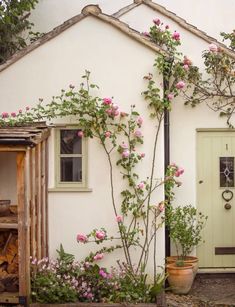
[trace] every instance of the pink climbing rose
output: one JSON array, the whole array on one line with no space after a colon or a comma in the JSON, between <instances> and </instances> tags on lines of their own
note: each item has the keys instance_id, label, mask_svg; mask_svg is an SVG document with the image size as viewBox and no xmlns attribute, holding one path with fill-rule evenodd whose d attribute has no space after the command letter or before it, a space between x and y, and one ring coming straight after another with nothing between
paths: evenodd
<instances>
[{"instance_id":1,"label":"pink climbing rose","mask_svg":"<svg viewBox=\"0 0 235 307\"><path fill-rule=\"evenodd\" d=\"M213 53L217 53L218 51L218 46L217 45L212 43L212 44L209 45L209 51Z\"/></svg>"},{"instance_id":2,"label":"pink climbing rose","mask_svg":"<svg viewBox=\"0 0 235 307\"><path fill-rule=\"evenodd\" d=\"M178 168L175 173L176 178L177 177L181 176L184 172L184 169L182 168Z\"/></svg>"},{"instance_id":3,"label":"pink climbing rose","mask_svg":"<svg viewBox=\"0 0 235 307\"><path fill-rule=\"evenodd\" d=\"M136 130L134 133L135 137L139 138L142 137L142 132L140 130Z\"/></svg>"},{"instance_id":4,"label":"pink climbing rose","mask_svg":"<svg viewBox=\"0 0 235 307\"><path fill-rule=\"evenodd\" d=\"M103 98L103 104L106 105L110 105L112 103L112 99L110 98Z\"/></svg>"},{"instance_id":5,"label":"pink climbing rose","mask_svg":"<svg viewBox=\"0 0 235 307\"><path fill-rule=\"evenodd\" d=\"M117 215L116 217L116 221L119 223L122 223L123 221L123 217L121 215Z\"/></svg>"},{"instance_id":6,"label":"pink climbing rose","mask_svg":"<svg viewBox=\"0 0 235 307\"><path fill-rule=\"evenodd\" d=\"M175 41L180 41L180 33L176 31L172 34L172 39L177 40Z\"/></svg>"},{"instance_id":7,"label":"pink climbing rose","mask_svg":"<svg viewBox=\"0 0 235 307\"><path fill-rule=\"evenodd\" d=\"M183 89L185 86L185 82L184 81L180 81L176 84L176 88L179 89Z\"/></svg>"},{"instance_id":8,"label":"pink climbing rose","mask_svg":"<svg viewBox=\"0 0 235 307\"><path fill-rule=\"evenodd\" d=\"M140 115L137 119L137 123L140 127L143 123L143 119Z\"/></svg>"},{"instance_id":9,"label":"pink climbing rose","mask_svg":"<svg viewBox=\"0 0 235 307\"><path fill-rule=\"evenodd\" d=\"M110 131L106 131L105 133L105 137L108 138L110 138L111 134L111 132Z\"/></svg>"},{"instance_id":10,"label":"pink climbing rose","mask_svg":"<svg viewBox=\"0 0 235 307\"><path fill-rule=\"evenodd\" d=\"M137 185L138 189L143 189L144 187L144 182L141 182Z\"/></svg>"},{"instance_id":11,"label":"pink climbing rose","mask_svg":"<svg viewBox=\"0 0 235 307\"><path fill-rule=\"evenodd\" d=\"M167 95L168 100L170 101L174 98L174 94L170 93Z\"/></svg>"},{"instance_id":12,"label":"pink climbing rose","mask_svg":"<svg viewBox=\"0 0 235 307\"><path fill-rule=\"evenodd\" d=\"M158 18L154 19L153 18L153 23L158 26L161 24L161 20Z\"/></svg>"},{"instance_id":13,"label":"pink climbing rose","mask_svg":"<svg viewBox=\"0 0 235 307\"><path fill-rule=\"evenodd\" d=\"M103 253L98 253L92 258L95 260L99 260L103 259L104 255Z\"/></svg>"},{"instance_id":14,"label":"pink climbing rose","mask_svg":"<svg viewBox=\"0 0 235 307\"><path fill-rule=\"evenodd\" d=\"M103 240L105 237L105 232L101 230L100 231L96 231L95 235L98 240Z\"/></svg>"},{"instance_id":15,"label":"pink climbing rose","mask_svg":"<svg viewBox=\"0 0 235 307\"><path fill-rule=\"evenodd\" d=\"M77 242L79 242L86 243L88 240L87 236L83 234L78 234L77 237Z\"/></svg>"},{"instance_id":16,"label":"pink climbing rose","mask_svg":"<svg viewBox=\"0 0 235 307\"><path fill-rule=\"evenodd\" d=\"M122 153L122 157L124 158L128 158L130 154L129 150L124 150Z\"/></svg>"}]
</instances>

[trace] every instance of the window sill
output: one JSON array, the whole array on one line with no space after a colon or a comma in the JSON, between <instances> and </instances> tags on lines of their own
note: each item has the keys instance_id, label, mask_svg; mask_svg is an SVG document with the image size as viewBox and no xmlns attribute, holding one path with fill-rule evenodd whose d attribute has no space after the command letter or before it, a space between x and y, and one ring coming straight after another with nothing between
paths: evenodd
<instances>
[{"instance_id":1,"label":"window sill","mask_svg":"<svg viewBox=\"0 0 235 307\"><path fill-rule=\"evenodd\" d=\"M82 188L83 187L78 188L72 187L70 188L66 187L68 188L64 187L59 187L57 188L50 188L49 187L48 192L92 192L92 189L90 188L84 188L86 187Z\"/></svg>"}]
</instances>

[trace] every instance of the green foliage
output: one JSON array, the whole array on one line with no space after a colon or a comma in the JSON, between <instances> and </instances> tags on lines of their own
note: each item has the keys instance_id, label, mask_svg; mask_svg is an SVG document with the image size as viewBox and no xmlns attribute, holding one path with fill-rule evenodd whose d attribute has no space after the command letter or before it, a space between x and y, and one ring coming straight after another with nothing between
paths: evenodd
<instances>
[{"instance_id":1,"label":"green foliage","mask_svg":"<svg viewBox=\"0 0 235 307\"><path fill-rule=\"evenodd\" d=\"M192 249L200 243L202 239L201 232L204 226L208 216L203 215L201 212L197 212L196 208L190 205L185 206L179 206L174 208L171 206L167 206L166 210L165 219L166 225L168 226L170 233L170 237L175 245L176 247L178 256L183 259L191 253Z\"/></svg>"},{"instance_id":2,"label":"green foliage","mask_svg":"<svg viewBox=\"0 0 235 307\"><path fill-rule=\"evenodd\" d=\"M223 37L223 41L228 40L230 41L229 46L232 50L235 50L235 30L232 31L234 32L229 33L221 32L221 36Z\"/></svg>"},{"instance_id":3,"label":"green foliage","mask_svg":"<svg viewBox=\"0 0 235 307\"><path fill-rule=\"evenodd\" d=\"M4 62L13 54L18 50L26 46L26 40L34 39L40 35L39 33L34 33L31 31L33 24L29 20L30 11L34 8L38 0L2 0L0 3L0 64ZM27 32L29 37L25 37Z\"/></svg>"}]
</instances>

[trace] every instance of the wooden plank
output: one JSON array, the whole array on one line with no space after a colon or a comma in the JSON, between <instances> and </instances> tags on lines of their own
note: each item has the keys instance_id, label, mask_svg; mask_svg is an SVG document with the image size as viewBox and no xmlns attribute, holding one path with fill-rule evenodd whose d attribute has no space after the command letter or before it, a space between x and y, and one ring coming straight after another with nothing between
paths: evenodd
<instances>
[{"instance_id":1,"label":"wooden plank","mask_svg":"<svg viewBox=\"0 0 235 307\"><path fill-rule=\"evenodd\" d=\"M42 253L41 248L42 244L41 239L41 212L40 208L41 202L41 144L39 143L36 147L36 161L35 165L36 173L35 171L36 187L36 233L37 255L37 258L40 259L42 258Z\"/></svg>"},{"instance_id":2,"label":"wooden plank","mask_svg":"<svg viewBox=\"0 0 235 307\"><path fill-rule=\"evenodd\" d=\"M18 304L19 302L19 293L6 292L2 292L1 294L0 292L0 303L1 303Z\"/></svg>"},{"instance_id":3,"label":"wooden plank","mask_svg":"<svg viewBox=\"0 0 235 307\"><path fill-rule=\"evenodd\" d=\"M26 295L29 300L30 294L31 285L30 276L30 200L31 196L30 181L30 150L32 149L28 149L25 156L25 162L24 177L25 183L24 187L25 199L24 217L25 223L25 253L24 255L25 259L24 258L25 264L25 275L26 291Z\"/></svg>"},{"instance_id":4,"label":"wooden plank","mask_svg":"<svg viewBox=\"0 0 235 307\"><path fill-rule=\"evenodd\" d=\"M5 229L18 229L18 223L0 223L0 228Z\"/></svg>"},{"instance_id":5,"label":"wooden plank","mask_svg":"<svg viewBox=\"0 0 235 307\"><path fill-rule=\"evenodd\" d=\"M27 147L26 146L22 146L8 145L0 145L0 152L17 152L26 151L27 149Z\"/></svg>"},{"instance_id":6,"label":"wooden plank","mask_svg":"<svg viewBox=\"0 0 235 307\"><path fill-rule=\"evenodd\" d=\"M30 154L30 186L31 190L30 209L31 226L30 233L30 253L33 258L36 258L37 254L36 245L36 217L35 219L36 211L35 213L36 199L35 180L36 176L35 178L35 148L32 148Z\"/></svg>"},{"instance_id":7,"label":"wooden plank","mask_svg":"<svg viewBox=\"0 0 235 307\"><path fill-rule=\"evenodd\" d=\"M25 175L24 177L25 171L25 153L21 152L19 152L16 159L17 165L17 186L18 208L18 240L19 266L19 290L20 296L27 296L26 272L25 249L26 235L25 228L26 226L25 221L25 217L24 213L25 209Z\"/></svg>"},{"instance_id":8,"label":"wooden plank","mask_svg":"<svg viewBox=\"0 0 235 307\"><path fill-rule=\"evenodd\" d=\"M45 179L46 175L46 151L46 145L44 140L41 144L41 232L42 252L42 257L46 257L46 222L45 224L46 218L46 183Z\"/></svg>"},{"instance_id":9,"label":"wooden plank","mask_svg":"<svg viewBox=\"0 0 235 307\"><path fill-rule=\"evenodd\" d=\"M48 211L48 161L49 163L48 158L49 158L48 153L48 140L46 140L45 143L45 196L46 194L45 203L45 218L46 236L46 256L50 255L49 254L49 249L48 245L49 241L49 237L48 224L49 226L48 216L49 212Z\"/></svg>"}]
</instances>

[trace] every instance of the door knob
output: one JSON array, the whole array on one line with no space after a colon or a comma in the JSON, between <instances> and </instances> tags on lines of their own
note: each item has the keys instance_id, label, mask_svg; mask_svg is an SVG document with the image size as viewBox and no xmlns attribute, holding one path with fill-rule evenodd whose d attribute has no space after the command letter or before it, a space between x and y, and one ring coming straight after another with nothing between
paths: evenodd
<instances>
[{"instance_id":1,"label":"door knob","mask_svg":"<svg viewBox=\"0 0 235 307\"><path fill-rule=\"evenodd\" d=\"M226 210L230 210L231 208L231 204L227 203L224 205L224 207Z\"/></svg>"}]
</instances>

